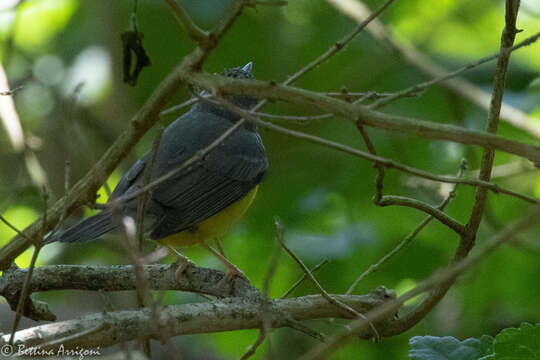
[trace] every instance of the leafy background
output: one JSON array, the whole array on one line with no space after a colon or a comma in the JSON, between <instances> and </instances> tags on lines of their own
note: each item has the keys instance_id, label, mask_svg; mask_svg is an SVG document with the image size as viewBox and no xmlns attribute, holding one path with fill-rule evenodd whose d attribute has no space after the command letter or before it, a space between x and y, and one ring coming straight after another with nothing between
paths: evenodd
<instances>
[{"instance_id":1,"label":"leafy background","mask_svg":"<svg viewBox=\"0 0 540 360\"><path fill-rule=\"evenodd\" d=\"M64 161L71 160L73 182L77 181L108 147L160 81L194 47L161 1L139 1L137 21L153 66L144 69L135 89L122 83L120 34L130 28L132 1L33 0L24 2L16 12L7 3L0 13L1 58L12 87L23 86L14 97L25 134L47 176L53 200L63 196ZM286 243L312 267L327 257L329 261L316 275L330 293L344 292L359 274L386 253L425 218L416 210L396 207L378 208L372 204L375 171L370 163L331 150L262 130L271 166L253 207L224 243L226 253L259 288L263 282L274 244L274 216L280 216L286 228ZM453 336L460 339L497 334L502 328L540 321L539 226L519 236L524 239L536 239L536 243L517 244L505 247L461 278L435 310L413 330L378 344L354 340L338 351L332 359L395 359L407 357L408 339L415 335ZM205 64L205 71L216 72L253 61L256 78L281 81L327 49L356 25L324 1L294 0L284 7L264 6L246 11ZM450 69L497 51L504 18L503 1L399 0L382 15L382 21L391 26L401 41L411 43ZM426 79L418 70L404 62L398 55L363 32L347 48L300 80L296 85L319 91L337 91L345 86L351 91L396 91ZM361 283L356 293L365 293L382 284L403 293L450 259L457 243L456 235L434 221L407 249ZM442 174L456 174L461 159L466 157L470 170L479 167L480 149L369 129L379 153L398 161ZM39 217L43 207L39 192L31 181L21 153L14 153L3 128L0 135L0 213L21 229ZM417 98L400 100L384 111L482 130L487 113L436 85ZM540 44L513 53L505 100L530 114L540 114L540 87L536 79L540 70ZM173 343L189 359L238 359L258 336L256 330L181 337ZM37 264L112 264L129 263L120 243L109 237L92 243L71 245L53 244L43 249ZM63 291L33 296L49 302L60 320L103 310L133 307L134 294L121 292L105 296L88 292ZM501 226L522 215L526 204L512 198L490 194L489 208L477 242L482 243ZM362 148L362 139L352 124L339 118L286 126ZM442 199L438 192L391 170L385 180L385 193L412 196L434 203ZM286 328L272 332L272 349L278 358L293 358L314 345L314 340ZM230 1L182 0L182 4L200 26L214 26L227 10ZM302 274L300 268L283 254L269 294L278 297ZM523 194L540 196L540 174L530 171L496 181ZM523 30L518 41L539 30L540 7L535 0L523 1L518 24ZM474 189L460 186L457 197L447 209L450 215L463 222L470 214ZM122 174L150 146L157 129L152 129L107 181L112 188ZM489 91L495 63L490 63L464 74L467 79ZM218 267L222 265L205 251L196 247L184 250L199 266ZM312 110L277 102L266 106L264 111L285 114L313 114ZM538 141L526 133L501 122L500 135L531 143ZM14 316L2 298L0 302L0 331L9 332ZM192 294L166 293L164 303L204 301ZM329 333L346 322L310 322L313 327ZM0 223L0 246L4 245L15 233ZM519 161L510 155L497 153L496 165ZM293 293L297 296L317 292L307 282ZM31 254L28 250L17 259L18 266L28 266ZM187 90L177 95L171 105L190 98ZM365 1L371 9L383 5L381 0ZM160 126L168 125L178 114L161 119ZM66 223L91 212L83 208ZM157 343L153 353L158 356L164 352ZM266 350L263 346L254 357L262 358ZM22 321L21 328L33 325L31 321ZM99 201L107 200L102 188Z\"/></svg>"}]
</instances>

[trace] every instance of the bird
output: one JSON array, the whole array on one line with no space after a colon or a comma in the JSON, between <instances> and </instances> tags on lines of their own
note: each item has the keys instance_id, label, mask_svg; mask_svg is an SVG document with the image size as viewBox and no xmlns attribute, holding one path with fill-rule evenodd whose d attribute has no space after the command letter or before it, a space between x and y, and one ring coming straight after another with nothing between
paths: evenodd
<instances>
[{"instance_id":1,"label":"bird","mask_svg":"<svg viewBox=\"0 0 540 360\"><path fill-rule=\"evenodd\" d=\"M228 276L244 274L228 261L219 243L228 232L231 226L240 220L252 203L269 165L264 145L255 125L246 121L223 141L190 166L178 171L175 175L160 183L151 190L144 212L144 230L146 235L163 245L174 249L199 244L217 256L229 270ZM165 128L156 150L147 152L125 173L109 197L108 203L123 198L127 198L144 187L146 169L151 166L150 183L178 168L208 146L242 118L235 113L205 98L206 92L202 91L197 102L185 113ZM105 234L119 232L122 228L121 217L137 218L138 197L124 202L121 207L106 206L98 213L47 239L47 243L56 241L68 243L87 242ZM253 63L249 62L246 66L227 69L221 74L227 77L253 80ZM226 99L242 109L249 109L257 103L257 99L247 95L234 95ZM207 245L210 240L215 240L220 252L216 251Z\"/></svg>"}]
</instances>

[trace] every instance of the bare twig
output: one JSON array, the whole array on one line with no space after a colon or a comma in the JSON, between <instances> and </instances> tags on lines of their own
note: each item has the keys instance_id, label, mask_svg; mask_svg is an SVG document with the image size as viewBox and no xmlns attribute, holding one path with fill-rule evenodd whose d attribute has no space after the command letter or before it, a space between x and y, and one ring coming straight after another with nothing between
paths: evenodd
<instances>
[{"instance_id":1,"label":"bare twig","mask_svg":"<svg viewBox=\"0 0 540 360\"><path fill-rule=\"evenodd\" d=\"M2 91L0 91L0 96L11 96L15 94L15 93L23 88L22 86L19 86L13 89Z\"/></svg>"},{"instance_id":2,"label":"bare twig","mask_svg":"<svg viewBox=\"0 0 540 360\"><path fill-rule=\"evenodd\" d=\"M281 247L279 242L277 239L280 236L279 229L276 229L277 233L276 235L276 240L274 244L274 249L270 260L270 264L263 282L262 292L263 296L261 300L260 313L261 311L262 324L257 338L254 344L249 347L247 352L241 357L241 360L247 359L253 355L254 355L257 349L265 340L270 329L272 320L270 312L271 310L271 303L268 297L271 282L275 274L281 253ZM271 345L270 341L267 341L268 345L268 353L271 353Z\"/></svg>"},{"instance_id":3,"label":"bare twig","mask_svg":"<svg viewBox=\"0 0 540 360\"><path fill-rule=\"evenodd\" d=\"M145 191L139 199L137 209L137 228L138 246L139 252L142 251L144 235L144 224L146 207L148 202L151 197L151 191L147 192ZM164 129L162 127L158 133L153 143L148 162L144 171L144 177L143 186L147 186L150 182L152 174L153 167L158 151Z\"/></svg>"},{"instance_id":4,"label":"bare twig","mask_svg":"<svg viewBox=\"0 0 540 360\"><path fill-rule=\"evenodd\" d=\"M160 112L160 116L164 116L172 113L191 105L199 101L200 100L196 97L194 97L182 103L171 107Z\"/></svg>"},{"instance_id":5,"label":"bare twig","mask_svg":"<svg viewBox=\"0 0 540 360\"><path fill-rule=\"evenodd\" d=\"M448 227L460 235L464 234L466 230L465 226L453 218L436 207L434 207L424 202L415 199L399 196L387 195L382 197L379 203L382 206L386 206L395 205L409 207L422 211L435 218Z\"/></svg>"},{"instance_id":6,"label":"bare twig","mask_svg":"<svg viewBox=\"0 0 540 360\"><path fill-rule=\"evenodd\" d=\"M273 119L295 120L301 122L324 119L330 118L335 116L336 115L330 114L325 114L306 116L284 115L280 115L258 112L252 112L253 115Z\"/></svg>"},{"instance_id":7,"label":"bare twig","mask_svg":"<svg viewBox=\"0 0 540 360\"><path fill-rule=\"evenodd\" d=\"M540 205L534 205L526 215L503 230L494 236L478 251L434 273L425 280L421 282L413 289L407 292L396 299L390 300L381 306L367 313L366 316L369 321L375 322L392 314L394 314L399 307L408 300L420 294L446 283L455 281L457 277L486 258L492 252L511 238L518 233L537 223L540 216ZM326 358L333 352L345 343L350 338L352 334L363 333L368 326L368 322L363 319L357 319L350 324L347 331L336 335L329 339L323 344L317 346L301 357L300 360L309 360ZM383 336L393 336L399 334L407 330L402 325L400 318L381 329Z\"/></svg>"},{"instance_id":8,"label":"bare twig","mask_svg":"<svg viewBox=\"0 0 540 360\"><path fill-rule=\"evenodd\" d=\"M280 298L282 299L286 298L303 282L308 278L308 274L304 273L301 278L296 281ZM317 271L323 266L328 263L328 259L324 259L312 269L309 271L313 274Z\"/></svg>"},{"instance_id":9,"label":"bare twig","mask_svg":"<svg viewBox=\"0 0 540 360\"><path fill-rule=\"evenodd\" d=\"M25 238L26 238L26 235L23 233L4 217L1 214L0 217L0 221L1 221L10 228L22 237Z\"/></svg>"},{"instance_id":10,"label":"bare twig","mask_svg":"<svg viewBox=\"0 0 540 360\"><path fill-rule=\"evenodd\" d=\"M250 357L254 355L257 349L264 341L266 337L265 331L264 327L259 330L259 334L254 344L249 347L247 352L242 356L240 360L246 360L250 358Z\"/></svg>"},{"instance_id":11,"label":"bare twig","mask_svg":"<svg viewBox=\"0 0 540 360\"><path fill-rule=\"evenodd\" d=\"M199 43L203 43L207 41L209 34L197 26L177 3L175 0L164 0L169 7L175 18L179 24L189 37L193 40Z\"/></svg>"},{"instance_id":12,"label":"bare twig","mask_svg":"<svg viewBox=\"0 0 540 360\"><path fill-rule=\"evenodd\" d=\"M487 132L492 133L497 132L505 85L506 75L510 59L511 49L517 33L516 23L520 0L506 0L506 24L501 38L500 55L499 54L494 80L492 97L488 115L488 120L486 128ZM487 191L479 187L476 192L476 198L470 218L467 225L468 236L463 239L463 245L466 249L471 247L480 224L484 211L487 198ZM479 179L485 181L490 181L494 157L495 153L493 149L484 149L480 169Z\"/></svg>"},{"instance_id":13,"label":"bare twig","mask_svg":"<svg viewBox=\"0 0 540 360\"><path fill-rule=\"evenodd\" d=\"M347 290L346 295L351 294L361 281L370 274L377 271L382 265L396 255L400 250L409 245L422 229L428 225L433 220L433 216L430 215L425 218L419 226L399 243L396 247L382 257L377 263L373 264L356 279ZM437 208L442 211L455 196L455 192L458 184L454 184L453 188ZM460 178L465 170L466 162L463 160L457 175Z\"/></svg>"},{"instance_id":14,"label":"bare twig","mask_svg":"<svg viewBox=\"0 0 540 360\"><path fill-rule=\"evenodd\" d=\"M370 105L368 107L373 109L377 109L391 102L404 97L407 97L420 92L430 86L444 81L458 76L464 72L483 64L489 62L498 58L500 54L497 53L490 56L485 57L474 62L466 65L456 70L443 75L438 76L426 82L420 83L388 96L384 97ZM517 44L510 49L512 52L526 46L530 45L535 42L540 38L540 32L535 34Z\"/></svg>"},{"instance_id":15,"label":"bare twig","mask_svg":"<svg viewBox=\"0 0 540 360\"><path fill-rule=\"evenodd\" d=\"M349 306L338 299L330 295L322 286L314 276L303 262L286 246L281 235L281 236L277 238L283 248L300 267L303 271L310 279L315 285L318 289L321 295L329 302L355 318L362 318L365 316L358 312ZM378 331L372 323L369 323L374 336L377 341L380 337ZM280 219L276 219L276 228L278 228L280 233L283 233L283 227L279 220Z\"/></svg>"},{"instance_id":16,"label":"bare twig","mask_svg":"<svg viewBox=\"0 0 540 360\"><path fill-rule=\"evenodd\" d=\"M393 35L391 30L376 18L367 29L377 40L389 45L394 49L408 62L415 66L421 71L432 77L438 77L447 75L448 71L419 51L416 47L398 42ZM487 110L490 108L490 95L485 91L465 80L461 78L450 78L440 84L457 94L475 103L479 106ZM503 103L501 107L501 119L540 138L540 128L537 124L537 120L528 116L521 111L507 104ZM354 0L354 6L348 8L344 13L359 23L370 14L369 8L360 0Z\"/></svg>"},{"instance_id":17,"label":"bare twig","mask_svg":"<svg viewBox=\"0 0 540 360\"><path fill-rule=\"evenodd\" d=\"M286 101L307 106L327 112L333 113L337 116L343 117L361 125L379 128L395 132L411 134L431 139L451 141L467 145L473 145L490 148L524 157L532 161L540 167L540 147L526 144L511 140L489 133L471 130L462 127L438 123L434 121L428 121L371 111L361 104L351 104L340 99L324 96L318 93L298 88L255 80L236 79L202 73L190 73L188 81L221 96L241 94Z\"/></svg>"},{"instance_id":18,"label":"bare twig","mask_svg":"<svg viewBox=\"0 0 540 360\"><path fill-rule=\"evenodd\" d=\"M309 71L315 68L328 59L334 55L342 49L358 34L363 30L395 0L388 0L385 4L376 11L371 14L358 25L353 31L337 42L324 53L314 60L292 75L285 81L284 80L283 85L287 85L292 83Z\"/></svg>"},{"instance_id":19,"label":"bare twig","mask_svg":"<svg viewBox=\"0 0 540 360\"><path fill-rule=\"evenodd\" d=\"M244 5L243 0L234 3L234 11L224 21L222 25L210 35L210 40L206 42L203 47L198 47L190 54L184 57L180 64L163 80L132 120L129 127L123 132L88 173L74 186L69 196L58 201L52 206L46 230L50 230L58 221L65 206L64 202L68 203L68 214L78 207L91 201L96 192L116 166L136 143L159 118L158 114L175 91L185 84L184 77L188 72L199 70L209 55L232 25L234 21L241 12ZM33 239L39 232L39 220L25 229L26 238L20 236L16 237L0 250L0 270L7 269L14 258L26 249L31 243L27 238Z\"/></svg>"},{"instance_id":20,"label":"bare twig","mask_svg":"<svg viewBox=\"0 0 540 360\"><path fill-rule=\"evenodd\" d=\"M256 118L250 113L239 108L225 99L221 98L217 98L214 100L208 100L216 102L243 117L242 121L246 119L262 127L294 137L318 144L362 158L371 161L387 168L393 168L409 174L436 181L442 182L468 185L473 186L484 187L496 193L506 194L523 200L533 204L540 203L539 199L517 193L511 190L503 188L496 184L476 179L462 178L444 175L438 175L408 166L387 158L373 155L340 143L335 142L312 135L282 127L272 123L262 121Z\"/></svg>"},{"instance_id":21,"label":"bare twig","mask_svg":"<svg viewBox=\"0 0 540 360\"><path fill-rule=\"evenodd\" d=\"M487 128L489 133L496 133L504 90L505 77L509 62L510 52L517 31L515 25L519 4L519 0L507 0L506 5L506 25L502 35L500 51L494 79L492 102L488 117L488 123ZM463 259L467 260L473 256L468 255L474 244L479 226L483 216L487 197L487 190L483 188L476 188L476 197L472 212L466 226L466 233L462 235L453 260L455 264ZM426 316L442 298L455 281L455 277L450 277L445 281L441 281L437 285L421 303L412 311L392 325L395 331L409 329ZM483 154L479 179L483 181L489 181L493 163L493 149L485 148Z\"/></svg>"},{"instance_id":22,"label":"bare twig","mask_svg":"<svg viewBox=\"0 0 540 360\"><path fill-rule=\"evenodd\" d=\"M47 217L48 199L48 193L46 189L43 189L42 196L44 206L43 221L41 231L41 235L39 241L34 244L34 250L28 270L27 275L25 279L20 293L11 334L9 340L9 344L13 346L14 337L18 327L20 321L24 313L24 309L29 292L30 288L31 280L35 265L40 251L43 244L43 237L45 233L45 226Z\"/></svg>"}]
</instances>

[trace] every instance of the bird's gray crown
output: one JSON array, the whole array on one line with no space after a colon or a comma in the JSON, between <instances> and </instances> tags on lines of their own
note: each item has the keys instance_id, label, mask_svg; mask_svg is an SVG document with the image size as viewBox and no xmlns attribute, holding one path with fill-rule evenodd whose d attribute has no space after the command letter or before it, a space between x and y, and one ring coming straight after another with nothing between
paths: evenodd
<instances>
[{"instance_id":1,"label":"bird's gray crown","mask_svg":"<svg viewBox=\"0 0 540 360\"><path fill-rule=\"evenodd\" d=\"M250 62L245 65L224 70L221 75L223 76L240 79L255 79L255 78L252 72L254 63ZM195 105L198 110L216 113L227 118L232 121L238 120L239 116L221 106L208 102L203 101ZM229 101L244 109L249 109L257 103L257 99L248 95L236 95L229 97L227 97ZM206 91L202 91L200 95L206 95Z\"/></svg>"}]
</instances>

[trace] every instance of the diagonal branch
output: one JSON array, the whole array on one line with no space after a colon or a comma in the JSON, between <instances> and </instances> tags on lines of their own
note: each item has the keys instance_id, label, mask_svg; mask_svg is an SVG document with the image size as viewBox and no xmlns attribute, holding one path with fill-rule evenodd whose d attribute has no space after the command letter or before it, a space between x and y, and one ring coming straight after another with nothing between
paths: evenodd
<instances>
[{"instance_id":1,"label":"diagonal branch","mask_svg":"<svg viewBox=\"0 0 540 360\"><path fill-rule=\"evenodd\" d=\"M245 4L245 0L235 2L233 11L215 31L211 33L208 41L196 48L180 62L158 86L142 107L132 119L129 126L117 139L87 174L78 182L74 185L70 192L51 207L45 231L52 229L58 222L62 214L67 210L68 215L75 209L87 203L93 203L97 191L114 169L142 137L160 118L159 113L174 93L185 84L186 73L199 70L213 49L218 46L219 42L240 14ZM31 242L40 232L40 220L38 219L24 230L25 237L19 236L14 237L7 245L0 249L0 270L6 270L15 258L30 246Z\"/></svg>"},{"instance_id":2,"label":"diagonal branch","mask_svg":"<svg viewBox=\"0 0 540 360\"><path fill-rule=\"evenodd\" d=\"M405 133L438 140L445 140L470 145L486 147L524 157L540 166L540 146L529 145L484 132L476 131L456 126L383 113L369 110L365 106L358 104L353 104L312 91L265 81L235 79L203 73L190 73L185 81L221 95L247 94L261 98L266 98L285 101L314 108L340 116L363 125L387 130L401 134Z\"/></svg>"},{"instance_id":3,"label":"diagonal branch","mask_svg":"<svg viewBox=\"0 0 540 360\"><path fill-rule=\"evenodd\" d=\"M275 125L275 124L262 121L256 118L249 112L243 110L235 106L226 100L221 98L217 98L209 101L214 101L224 106L246 119L255 124L286 135L305 140L347 153L352 155L366 159L387 168L394 168L409 174L436 181L450 183L484 187L496 193L504 193L516 197L533 204L540 203L539 199L523 195L507 189L502 188L496 184L475 179L471 179L435 174L404 165L396 161L371 154L346 145L308 134Z\"/></svg>"},{"instance_id":4,"label":"diagonal branch","mask_svg":"<svg viewBox=\"0 0 540 360\"><path fill-rule=\"evenodd\" d=\"M399 43L393 35L391 30L376 18L367 29L376 39L390 46L394 49L402 56L404 60L415 66L424 73L435 78L446 75L448 71L419 51L416 47ZM471 101L484 109L489 110L490 106L490 94L464 79L460 78L453 78L440 83L457 94ZM502 103L501 108L501 119L540 138L540 127L538 124L538 119L529 117L521 111L507 104ZM355 6L349 9L353 11L344 11L344 13L358 22L371 13L368 7L361 0L354 0Z\"/></svg>"},{"instance_id":5,"label":"diagonal branch","mask_svg":"<svg viewBox=\"0 0 540 360\"><path fill-rule=\"evenodd\" d=\"M197 26L185 12L177 3L176 0L164 0L169 7L175 18L179 24L189 37L195 41L199 43L203 43L208 40L208 33L203 30Z\"/></svg>"}]
</instances>

